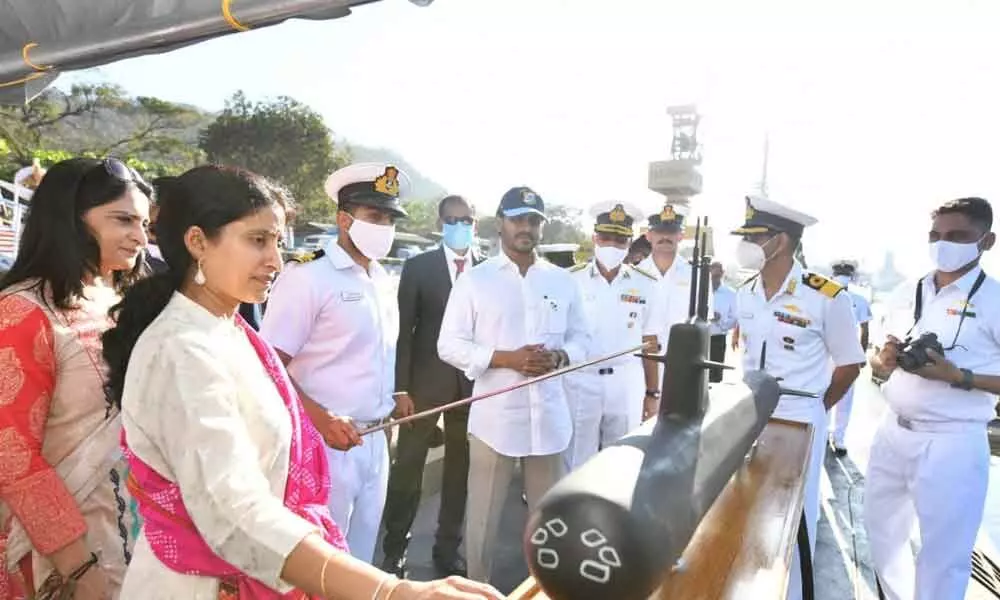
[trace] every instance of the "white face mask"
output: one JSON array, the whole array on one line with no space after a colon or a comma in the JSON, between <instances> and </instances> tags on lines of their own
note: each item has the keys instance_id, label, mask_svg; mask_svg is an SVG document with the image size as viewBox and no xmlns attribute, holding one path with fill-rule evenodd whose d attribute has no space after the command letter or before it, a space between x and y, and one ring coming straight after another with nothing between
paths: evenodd
<instances>
[{"instance_id":1,"label":"white face mask","mask_svg":"<svg viewBox=\"0 0 1000 600\"><path fill-rule=\"evenodd\" d=\"M741 268L756 271L760 271L766 263L767 258L762 247L746 240L739 240L736 250L736 259Z\"/></svg>"},{"instance_id":2,"label":"white face mask","mask_svg":"<svg viewBox=\"0 0 1000 600\"><path fill-rule=\"evenodd\" d=\"M627 249L610 246L595 246L594 251L595 258L606 270L613 270L620 266L627 254Z\"/></svg>"},{"instance_id":3,"label":"white face mask","mask_svg":"<svg viewBox=\"0 0 1000 600\"><path fill-rule=\"evenodd\" d=\"M851 281L851 277L844 275L834 276L834 281L844 287L848 287L848 286Z\"/></svg>"},{"instance_id":4,"label":"white face mask","mask_svg":"<svg viewBox=\"0 0 1000 600\"><path fill-rule=\"evenodd\" d=\"M978 245L982 238L976 242L968 243L961 243L946 241L936 241L929 245L930 257L937 270L947 274L958 271L979 258L981 252Z\"/></svg>"},{"instance_id":5,"label":"white face mask","mask_svg":"<svg viewBox=\"0 0 1000 600\"><path fill-rule=\"evenodd\" d=\"M361 253L370 260L378 260L385 257L389 252L393 244L395 233L395 225L381 225L369 223L353 217L348 231L351 240Z\"/></svg>"}]
</instances>

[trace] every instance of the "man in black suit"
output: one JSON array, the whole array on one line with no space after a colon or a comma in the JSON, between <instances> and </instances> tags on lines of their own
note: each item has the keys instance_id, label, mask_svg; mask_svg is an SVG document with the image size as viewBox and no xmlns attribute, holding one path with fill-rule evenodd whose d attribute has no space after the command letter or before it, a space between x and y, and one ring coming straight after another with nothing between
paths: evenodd
<instances>
[{"instance_id":1,"label":"man in black suit","mask_svg":"<svg viewBox=\"0 0 1000 600\"><path fill-rule=\"evenodd\" d=\"M404 263L398 290L400 330L397 346L395 388L397 415L401 417L470 396L473 384L457 369L443 362L438 356L437 343L443 315L454 280L480 261L472 252L475 220L472 206L461 196L448 196L439 202L438 213L443 235L441 247L410 258ZM424 467L436 428L435 419L423 419L400 427L394 462L390 472L387 501L384 512L383 569L400 577L406 574L405 555L412 525L419 505ZM465 562L459 553L466 505L469 450L467 437L468 407L445 411L445 458L437 534L433 554L435 566L444 574L465 574Z\"/></svg>"}]
</instances>

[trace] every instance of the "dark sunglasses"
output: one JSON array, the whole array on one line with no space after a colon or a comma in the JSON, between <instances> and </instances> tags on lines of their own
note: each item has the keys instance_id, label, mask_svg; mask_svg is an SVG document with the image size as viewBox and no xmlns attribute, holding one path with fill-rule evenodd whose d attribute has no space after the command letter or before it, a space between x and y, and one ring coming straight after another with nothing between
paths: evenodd
<instances>
[{"instance_id":1,"label":"dark sunglasses","mask_svg":"<svg viewBox=\"0 0 1000 600\"><path fill-rule=\"evenodd\" d=\"M108 157L101 160L99 164L89 171L85 177L102 169L106 175L124 183L132 183L148 197L152 194L152 187L133 169L119 159L112 157Z\"/></svg>"},{"instance_id":2,"label":"dark sunglasses","mask_svg":"<svg viewBox=\"0 0 1000 600\"><path fill-rule=\"evenodd\" d=\"M464 217L447 216L442 218L442 223L449 225L454 225L460 223L468 225L472 225L474 223L474 219L470 216Z\"/></svg>"},{"instance_id":3,"label":"dark sunglasses","mask_svg":"<svg viewBox=\"0 0 1000 600\"><path fill-rule=\"evenodd\" d=\"M123 182L129 182L148 187L148 185L137 172L128 166L122 161L113 157L109 157L102 160L100 164L104 169L107 174Z\"/></svg>"}]
</instances>

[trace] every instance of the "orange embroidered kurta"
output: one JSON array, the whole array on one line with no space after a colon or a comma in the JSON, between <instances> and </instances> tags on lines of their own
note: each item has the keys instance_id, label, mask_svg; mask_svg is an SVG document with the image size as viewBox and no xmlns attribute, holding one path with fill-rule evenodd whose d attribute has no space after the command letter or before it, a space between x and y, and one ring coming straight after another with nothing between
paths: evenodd
<instances>
[{"instance_id":1,"label":"orange embroidered kurta","mask_svg":"<svg viewBox=\"0 0 1000 600\"><path fill-rule=\"evenodd\" d=\"M100 348L100 336L110 325L107 311L117 298L106 289L93 289L77 310L53 312L32 291L0 292L0 504L0 544L5 553L0 568L0 600L15 597L20 576L9 577L4 590L5 565L14 572L24 550L28 550L36 588L52 570L44 557L85 536L88 547L97 553L116 590L120 584L138 526L124 485L126 470L117 447L118 418L105 401L104 384L106 374ZM22 543L15 544L12 529L16 522Z\"/></svg>"}]
</instances>

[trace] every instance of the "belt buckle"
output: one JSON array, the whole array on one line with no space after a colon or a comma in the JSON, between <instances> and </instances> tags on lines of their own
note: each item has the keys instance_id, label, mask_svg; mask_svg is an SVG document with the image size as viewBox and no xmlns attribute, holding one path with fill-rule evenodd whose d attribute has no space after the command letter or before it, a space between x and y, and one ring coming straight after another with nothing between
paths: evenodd
<instances>
[{"instance_id":1,"label":"belt buckle","mask_svg":"<svg viewBox=\"0 0 1000 600\"><path fill-rule=\"evenodd\" d=\"M914 430L912 421L906 418L901 416L897 416L897 424L901 427L910 431Z\"/></svg>"}]
</instances>

